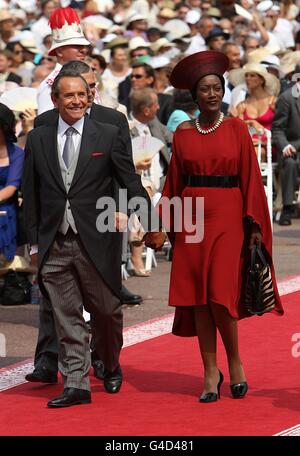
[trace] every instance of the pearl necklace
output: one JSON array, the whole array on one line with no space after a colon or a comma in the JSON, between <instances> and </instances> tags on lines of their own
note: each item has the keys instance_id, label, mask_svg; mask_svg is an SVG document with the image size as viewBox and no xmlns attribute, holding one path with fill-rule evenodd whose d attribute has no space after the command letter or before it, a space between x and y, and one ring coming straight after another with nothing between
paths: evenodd
<instances>
[{"instance_id":1,"label":"pearl necklace","mask_svg":"<svg viewBox=\"0 0 300 456\"><path fill-rule=\"evenodd\" d=\"M224 119L224 115L223 112L221 112L218 119L215 124L211 127L207 129L203 129L200 125L199 120L199 118L195 119L194 123L197 130L200 134L208 134L214 131L220 126Z\"/></svg>"}]
</instances>

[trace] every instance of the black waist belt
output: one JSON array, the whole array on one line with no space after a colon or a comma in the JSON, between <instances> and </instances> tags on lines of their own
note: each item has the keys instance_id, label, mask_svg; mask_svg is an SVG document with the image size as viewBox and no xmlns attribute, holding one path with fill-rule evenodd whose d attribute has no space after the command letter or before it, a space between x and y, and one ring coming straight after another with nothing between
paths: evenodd
<instances>
[{"instance_id":1,"label":"black waist belt","mask_svg":"<svg viewBox=\"0 0 300 456\"><path fill-rule=\"evenodd\" d=\"M211 176L195 175L187 176L187 186L196 187L214 187L227 188L238 187L238 176L231 176L215 175Z\"/></svg>"}]
</instances>

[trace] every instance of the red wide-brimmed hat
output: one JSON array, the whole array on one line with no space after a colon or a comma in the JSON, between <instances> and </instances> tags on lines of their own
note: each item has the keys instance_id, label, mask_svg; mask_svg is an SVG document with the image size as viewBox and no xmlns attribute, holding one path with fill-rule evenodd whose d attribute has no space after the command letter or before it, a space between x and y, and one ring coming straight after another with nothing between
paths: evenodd
<instances>
[{"instance_id":1,"label":"red wide-brimmed hat","mask_svg":"<svg viewBox=\"0 0 300 456\"><path fill-rule=\"evenodd\" d=\"M195 87L197 82L203 77L210 74L216 74L222 76L228 70L229 64L229 60L226 55L218 51L203 51L195 53L181 60L174 68L170 77L170 82L175 88L192 90Z\"/></svg>"}]
</instances>

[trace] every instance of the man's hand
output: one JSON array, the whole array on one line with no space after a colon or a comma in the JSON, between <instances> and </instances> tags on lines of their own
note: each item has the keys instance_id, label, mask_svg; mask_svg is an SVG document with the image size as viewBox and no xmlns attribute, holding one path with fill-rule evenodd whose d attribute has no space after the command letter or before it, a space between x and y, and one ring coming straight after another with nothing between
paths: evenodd
<instances>
[{"instance_id":1,"label":"man's hand","mask_svg":"<svg viewBox=\"0 0 300 456\"><path fill-rule=\"evenodd\" d=\"M115 215L115 226L116 230L122 232L126 231L128 222L128 216L125 214L120 212L116 212Z\"/></svg>"},{"instance_id":2,"label":"man's hand","mask_svg":"<svg viewBox=\"0 0 300 456\"><path fill-rule=\"evenodd\" d=\"M295 155L296 154L296 150L294 146L290 145L286 147L285 147L283 151L283 157L291 157Z\"/></svg>"},{"instance_id":3,"label":"man's hand","mask_svg":"<svg viewBox=\"0 0 300 456\"><path fill-rule=\"evenodd\" d=\"M149 169L151 167L152 159L150 158L148 159L142 160L135 163L135 167L137 171L141 171Z\"/></svg>"},{"instance_id":4,"label":"man's hand","mask_svg":"<svg viewBox=\"0 0 300 456\"><path fill-rule=\"evenodd\" d=\"M25 134L29 133L34 127L34 120L36 116L36 109L26 108L22 114L22 119L21 117L22 125L22 129Z\"/></svg>"},{"instance_id":5,"label":"man's hand","mask_svg":"<svg viewBox=\"0 0 300 456\"><path fill-rule=\"evenodd\" d=\"M31 261L31 265L34 267L37 267L38 265L38 253L36 253L30 256Z\"/></svg>"},{"instance_id":6,"label":"man's hand","mask_svg":"<svg viewBox=\"0 0 300 456\"><path fill-rule=\"evenodd\" d=\"M159 232L147 232L143 238L143 242L144 241L146 246L151 248L156 251L160 249L163 246L166 239L166 235L164 232L159 231Z\"/></svg>"}]
</instances>

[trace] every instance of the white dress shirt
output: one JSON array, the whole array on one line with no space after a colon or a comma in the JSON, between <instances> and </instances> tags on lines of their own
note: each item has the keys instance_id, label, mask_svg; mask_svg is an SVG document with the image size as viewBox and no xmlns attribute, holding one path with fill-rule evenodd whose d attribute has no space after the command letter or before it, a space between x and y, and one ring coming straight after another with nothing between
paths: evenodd
<instances>
[{"instance_id":1,"label":"white dress shirt","mask_svg":"<svg viewBox=\"0 0 300 456\"><path fill-rule=\"evenodd\" d=\"M66 140L66 130L71 127L59 116L58 126L57 133L57 140L58 150L61 156L62 156L64 147ZM77 132L72 135L72 139L74 144L75 150L79 150L81 142L82 135L84 122L84 117L82 117L82 118L72 125L71 125L76 131Z\"/></svg>"},{"instance_id":2,"label":"white dress shirt","mask_svg":"<svg viewBox=\"0 0 300 456\"><path fill-rule=\"evenodd\" d=\"M53 71L43 80L38 88L37 96L38 110L38 115L41 114L46 111L53 109L54 107L53 103L51 99L51 89L53 82L55 78L61 70L62 66L61 64L57 63Z\"/></svg>"}]
</instances>

